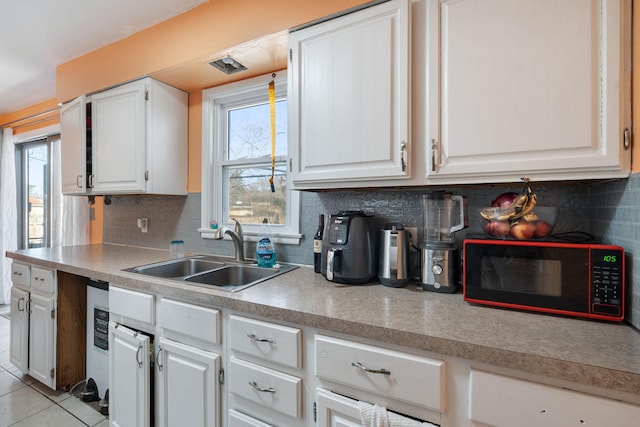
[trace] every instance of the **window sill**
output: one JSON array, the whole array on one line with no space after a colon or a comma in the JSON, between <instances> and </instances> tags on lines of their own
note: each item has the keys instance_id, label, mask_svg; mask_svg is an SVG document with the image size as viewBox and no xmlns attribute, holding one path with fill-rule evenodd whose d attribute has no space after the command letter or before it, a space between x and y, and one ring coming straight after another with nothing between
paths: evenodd
<instances>
[{"instance_id":1,"label":"window sill","mask_svg":"<svg viewBox=\"0 0 640 427\"><path fill-rule=\"evenodd\" d=\"M276 244L295 245L299 245L304 235L299 234L273 233L273 239ZM201 233L201 238L206 239L215 239L215 230L207 228L200 228L197 230ZM245 242L256 242L258 237L258 233L245 231L243 234ZM226 240L230 240L229 236L225 234L224 239Z\"/></svg>"}]
</instances>

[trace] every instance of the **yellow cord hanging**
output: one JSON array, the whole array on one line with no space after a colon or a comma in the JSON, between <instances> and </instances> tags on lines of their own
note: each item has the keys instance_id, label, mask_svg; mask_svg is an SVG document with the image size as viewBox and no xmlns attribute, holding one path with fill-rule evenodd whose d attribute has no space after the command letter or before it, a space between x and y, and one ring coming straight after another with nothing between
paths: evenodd
<instances>
[{"instance_id":1,"label":"yellow cord hanging","mask_svg":"<svg viewBox=\"0 0 640 427\"><path fill-rule=\"evenodd\" d=\"M274 180L275 168L276 135L275 108L275 84L273 80L269 84L269 94L270 114L271 136L271 176L269 180L271 192L275 192ZM272 76L275 77L275 74Z\"/></svg>"}]
</instances>

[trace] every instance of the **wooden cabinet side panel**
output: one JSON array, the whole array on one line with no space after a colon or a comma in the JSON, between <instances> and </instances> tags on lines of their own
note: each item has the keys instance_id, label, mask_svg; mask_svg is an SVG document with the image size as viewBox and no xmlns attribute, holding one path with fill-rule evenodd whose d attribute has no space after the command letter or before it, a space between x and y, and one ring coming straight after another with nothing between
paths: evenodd
<instances>
[{"instance_id":1,"label":"wooden cabinet side panel","mask_svg":"<svg viewBox=\"0 0 640 427\"><path fill-rule=\"evenodd\" d=\"M56 368L57 374L57 389L68 389L86 378L86 278L58 270L58 298Z\"/></svg>"}]
</instances>

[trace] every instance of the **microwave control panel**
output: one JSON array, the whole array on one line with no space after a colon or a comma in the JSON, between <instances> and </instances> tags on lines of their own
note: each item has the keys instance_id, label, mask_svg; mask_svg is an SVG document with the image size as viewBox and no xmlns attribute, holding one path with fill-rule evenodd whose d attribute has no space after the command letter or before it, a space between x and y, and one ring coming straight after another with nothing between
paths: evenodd
<instances>
[{"instance_id":1,"label":"microwave control panel","mask_svg":"<svg viewBox=\"0 0 640 427\"><path fill-rule=\"evenodd\" d=\"M598 249L592 248L590 252L591 264L591 313L596 315L620 317L623 316L624 284L623 260L624 254L623 250L613 249Z\"/></svg>"}]
</instances>

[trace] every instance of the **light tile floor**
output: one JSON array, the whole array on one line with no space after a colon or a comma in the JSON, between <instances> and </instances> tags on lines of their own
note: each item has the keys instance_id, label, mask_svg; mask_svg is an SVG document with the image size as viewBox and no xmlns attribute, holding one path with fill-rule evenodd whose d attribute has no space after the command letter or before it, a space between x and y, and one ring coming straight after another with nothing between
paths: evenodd
<instances>
[{"instance_id":1,"label":"light tile floor","mask_svg":"<svg viewBox=\"0 0 640 427\"><path fill-rule=\"evenodd\" d=\"M12 365L9 360L10 328L9 316L10 310L10 305L0 305L0 427L12 426L23 427L82 427L87 426L108 427L108 419L93 408L67 392L54 391L24 374Z\"/></svg>"}]
</instances>

